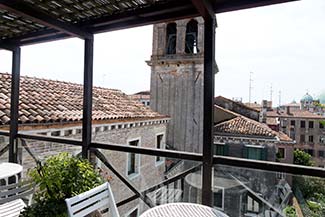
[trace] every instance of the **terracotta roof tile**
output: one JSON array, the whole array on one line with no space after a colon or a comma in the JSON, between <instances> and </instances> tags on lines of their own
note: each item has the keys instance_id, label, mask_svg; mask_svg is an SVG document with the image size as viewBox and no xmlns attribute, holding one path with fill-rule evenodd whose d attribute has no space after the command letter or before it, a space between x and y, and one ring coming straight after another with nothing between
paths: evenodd
<instances>
[{"instance_id":1,"label":"terracotta roof tile","mask_svg":"<svg viewBox=\"0 0 325 217\"><path fill-rule=\"evenodd\" d=\"M21 76L20 85L19 120L20 123L56 122L69 121L79 121L82 119L83 89L82 85L73 83L65 82ZM139 102L131 99L125 94L118 90L97 87L93 87L93 120L125 119L136 118L161 118L166 116L153 111ZM0 73L0 117L2 125L9 124L10 110L10 92L11 75L4 73Z\"/></svg>"},{"instance_id":2,"label":"terracotta roof tile","mask_svg":"<svg viewBox=\"0 0 325 217\"><path fill-rule=\"evenodd\" d=\"M275 131L274 131L264 124L255 121L247 118L243 116L239 116L237 117L232 119L228 121L220 123L215 126L215 131L218 132L246 135L253 136L275 137L276 135Z\"/></svg>"},{"instance_id":3,"label":"terracotta roof tile","mask_svg":"<svg viewBox=\"0 0 325 217\"><path fill-rule=\"evenodd\" d=\"M267 125L248 118L239 114L235 113L238 116L230 120L217 124L214 128L215 132L223 133L227 133L231 134L249 136L257 136L273 138L277 138L281 141L290 142L293 140L290 137L285 134L281 132L277 132L268 127Z\"/></svg>"}]
</instances>

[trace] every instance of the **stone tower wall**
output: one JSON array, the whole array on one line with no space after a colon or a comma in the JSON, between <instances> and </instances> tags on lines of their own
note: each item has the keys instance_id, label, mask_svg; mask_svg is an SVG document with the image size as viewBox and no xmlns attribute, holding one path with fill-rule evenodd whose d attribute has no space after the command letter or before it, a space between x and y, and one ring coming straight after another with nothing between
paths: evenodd
<instances>
[{"instance_id":1,"label":"stone tower wall","mask_svg":"<svg viewBox=\"0 0 325 217\"><path fill-rule=\"evenodd\" d=\"M166 143L180 151L198 152L202 151L203 135L203 42L204 24L202 18L196 18L198 25L197 43L198 53L185 53L186 26L190 19L180 20L175 22L177 27L176 50L176 54L166 54L167 39L166 38L167 31L166 30L168 23L154 25L153 38L153 48L151 60L147 62L151 67L151 108L160 113L169 115L171 119L168 125L167 132Z\"/></svg>"}]
</instances>

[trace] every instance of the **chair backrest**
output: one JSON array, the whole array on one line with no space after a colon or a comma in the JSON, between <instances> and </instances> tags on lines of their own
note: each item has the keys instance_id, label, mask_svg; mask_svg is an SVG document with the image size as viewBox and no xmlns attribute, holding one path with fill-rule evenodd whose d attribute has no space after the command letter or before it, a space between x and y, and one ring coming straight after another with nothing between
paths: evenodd
<instances>
[{"instance_id":1,"label":"chair backrest","mask_svg":"<svg viewBox=\"0 0 325 217\"><path fill-rule=\"evenodd\" d=\"M115 217L119 217L119 215L115 202L112 191L108 182L105 182L105 183L92 189L88 191L67 199L65 200L68 208L68 212L70 217L83 217L105 206L108 206L110 214L110 216Z\"/></svg>"},{"instance_id":2,"label":"chair backrest","mask_svg":"<svg viewBox=\"0 0 325 217\"><path fill-rule=\"evenodd\" d=\"M4 186L0 186L0 205L2 204L27 197L29 197L29 206L31 203L32 198L34 191L34 185L30 182L18 182L18 183L6 185Z\"/></svg>"}]
</instances>

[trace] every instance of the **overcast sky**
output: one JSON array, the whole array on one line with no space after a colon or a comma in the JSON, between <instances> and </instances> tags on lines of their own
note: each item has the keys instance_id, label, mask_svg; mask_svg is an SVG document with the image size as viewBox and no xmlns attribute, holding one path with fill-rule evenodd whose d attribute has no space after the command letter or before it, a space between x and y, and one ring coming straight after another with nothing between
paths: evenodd
<instances>
[{"instance_id":1,"label":"overcast sky","mask_svg":"<svg viewBox=\"0 0 325 217\"><path fill-rule=\"evenodd\" d=\"M231 98L243 98L243 101L248 101L249 85L249 75L252 71L252 101L259 102L263 99L271 99L271 85L273 90L273 101L276 106L279 102L279 91L281 91L282 103L300 99L308 90L311 95L317 97L325 88L325 53L325 0L303 0L302 1L259 8L228 13L217 14L218 27L216 31L216 60L220 71L216 76L216 95L221 95ZM150 90L150 69L144 61L150 59L152 43L152 26L137 28L95 35L94 74L94 83L98 86L120 89L128 94L143 90ZM83 41L79 39L69 39L48 43L23 47L21 73L24 75L83 83ZM0 72L11 72L11 53L0 50Z\"/></svg>"}]
</instances>

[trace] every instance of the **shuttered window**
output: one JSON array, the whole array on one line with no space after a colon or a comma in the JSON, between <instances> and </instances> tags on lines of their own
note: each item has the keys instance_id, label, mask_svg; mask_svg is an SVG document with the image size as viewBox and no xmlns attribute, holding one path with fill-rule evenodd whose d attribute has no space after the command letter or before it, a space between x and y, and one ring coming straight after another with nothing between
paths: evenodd
<instances>
[{"instance_id":1,"label":"shuttered window","mask_svg":"<svg viewBox=\"0 0 325 217\"><path fill-rule=\"evenodd\" d=\"M256 160L267 160L267 148L262 146L260 147L244 146L243 151L243 158L251 159Z\"/></svg>"}]
</instances>

